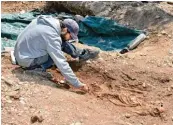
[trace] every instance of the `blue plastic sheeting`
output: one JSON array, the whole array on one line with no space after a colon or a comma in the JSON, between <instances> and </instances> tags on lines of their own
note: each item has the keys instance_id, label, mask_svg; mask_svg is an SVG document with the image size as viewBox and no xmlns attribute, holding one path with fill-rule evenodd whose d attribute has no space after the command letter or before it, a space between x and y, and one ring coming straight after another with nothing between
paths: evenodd
<instances>
[{"instance_id":1,"label":"blue plastic sheeting","mask_svg":"<svg viewBox=\"0 0 173 125\"><path fill-rule=\"evenodd\" d=\"M91 46L95 46L100 48L100 49L108 51L121 50L128 46L141 32L141 31L130 29L121 25L117 24L115 21L101 17L89 16L80 21L79 24L80 29L79 32L79 40L83 43ZM17 37L30 22L40 14L38 11L33 11L28 13L20 14L3 14L1 18L1 50L3 50L5 46L6 47L14 47L16 42ZM54 14L55 17L55 15L62 18L70 18L74 19L73 16L66 15L62 14Z\"/></svg>"},{"instance_id":2,"label":"blue plastic sheeting","mask_svg":"<svg viewBox=\"0 0 173 125\"><path fill-rule=\"evenodd\" d=\"M16 42L17 36L20 35L18 34L24 30L24 28L37 16L32 12L27 12L29 13L21 14L2 14L1 17L1 50L4 50L4 47L14 47Z\"/></svg>"},{"instance_id":3,"label":"blue plastic sheeting","mask_svg":"<svg viewBox=\"0 0 173 125\"><path fill-rule=\"evenodd\" d=\"M79 23L80 29L79 35L80 41L84 42L86 44L95 46L107 51L115 50L119 49L120 50L126 47L133 40L141 33L141 31L135 30L130 29L121 25L117 24L115 21L101 17L97 17L92 16L85 18Z\"/></svg>"}]
</instances>

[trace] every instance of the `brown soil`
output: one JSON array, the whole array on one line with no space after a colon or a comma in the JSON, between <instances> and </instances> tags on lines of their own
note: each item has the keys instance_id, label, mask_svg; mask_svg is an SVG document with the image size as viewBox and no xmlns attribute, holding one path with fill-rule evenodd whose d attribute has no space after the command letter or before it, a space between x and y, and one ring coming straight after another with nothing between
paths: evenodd
<instances>
[{"instance_id":1,"label":"brown soil","mask_svg":"<svg viewBox=\"0 0 173 125\"><path fill-rule=\"evenodd\" d=\"M45 3L46 2L39 1L41 2L37 2L29 1L31 2L26 1L25 3L25 1L21 2L20 1L16 2L18 1L12 2L5 1L1 2L1 13L12 13L24 11L26 12L31 10L40 8L44 7Z\"/></svg>"},{"instance_id":2,"label":"brown soil","mask_svg":"<svg viewBox=\"0 0 173 125\"><path fill-rule=\"evenodd\" d=\"M102 51L97 59L91 60L85 63L80 63L72 61L68 58L70 65L77 76L81 81L89 86L89 93L84 94L71 88L64 87L58 88L57 85L44 77L28 74L20 68L11 64L9 54L1 54L2 62L2 80L1 84L2 92L1 90L2 98L2 125L28 125L34 122L34 124L53 125L106 125L104 124L113 125L169 125L173 124L173 54L173 21L163 26L161 30L153 31L149 36L139 47L132 51L123 55L113 52L106 52ZM63 78L59 71L53 68L49 70L58 80L62 80ZM77 44L80 47L89 47L83 45ZM7 3L3 5L8 5Z\"/></svg>"}]
</instances>

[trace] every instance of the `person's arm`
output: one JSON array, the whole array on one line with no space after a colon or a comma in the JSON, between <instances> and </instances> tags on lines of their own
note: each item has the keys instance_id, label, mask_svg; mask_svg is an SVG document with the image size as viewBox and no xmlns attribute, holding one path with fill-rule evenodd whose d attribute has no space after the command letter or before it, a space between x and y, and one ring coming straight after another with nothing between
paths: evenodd
<instances>
[{"instance_id":1,"label":"person's arm","mask_svg":"<svg viewBox=\"0 0 173 125\"><path fill-rule=\"evenodd\" d=\"M62 53L61 46L61 39L60 37L56 37L52 35L47 37L48 38L47 45L47 49L48 53L54 62L55 64L61 72L67 81L71 84L76 87L81 87L85 85L86 84L81 83L77 78L75 74L73 72L71 68L67 62L63 52Z\"/></svg>"}]
</instances>

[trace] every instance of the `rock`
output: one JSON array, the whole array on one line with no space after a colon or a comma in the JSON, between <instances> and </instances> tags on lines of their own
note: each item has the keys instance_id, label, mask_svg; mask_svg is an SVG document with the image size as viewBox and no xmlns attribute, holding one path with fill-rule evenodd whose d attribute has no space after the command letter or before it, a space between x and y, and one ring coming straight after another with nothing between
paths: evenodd
<instances>
[{"instance_id":1,"label":"rock","mask_svg":"<svg viewBox=\"0 0 173 125\"><path fill-rule=\"evenodd\" d=\"M144 53L140 53L140 56L146 56L148 55Z\"/></svg>"},{"instance_id":2,"label":"rock","mask_svg":"<svg viewBox=\"0 0 173 125\"><path fill-rule=\"evenodd\" d=\"M86 61L87 64L91 64L91 61L89 60Z\"/></svg>"},{"instance_id":3,"label":"rock","mask_svg":"<svg viewBox=\"0 0 173 125\"><path fill-rule=\"evenodd\" d=\"M150 39L150 36L146 36L146 39Z\"/></svg>"},{"instance_id":4,"label":"rock","mask_svg":"<svg viewBox=\"0 0 173 125\"><path fill-rule=\"evenodd\" d=\"M19 96L21 95L18 94L10 96L12 98L16 100L17 100L21 97Z\"/></svg>"},{"instance_id":5,"label":"rock","mask_svg":"<svg viewBox=\"0 0 173 125\"><path fill-rule=\"evenodd\" d=\"M14 91L16 91L20 90L20 86L19 85L15 85L13 88Z\"/></svg>"},{"instance_id":6,"label":"rock","mask_svg":"<svg viewBox=\"0 0 173 125\"><path fill-rule=\"evenodd\" d=\"M166 31L163 30L161 33L162 35L166 35L167 34Z\"/></svg>"},{"instance_id":7,"label":"rock","mask_svg":"<svg viewBox=\"0 0 173 125\"><path fill-rule=\"evenodd\" d=\"M10 80L5 78L6 77L1 77L1 80L5 82L8 86L13 86L14 83L12 83L14 82Z\"/></svg>"},{"instance_id":8,"label":"rock","mask_svg":"<svg viewBox=\"0 0 173 125\"><path fill-rule=\"evenodd\" d=\"M142 84L143 88L146 88L146 83L145 82Z\"/></svg>"},{"instance_id":9,"label":"rock","mask_svg":"<svg viewBox=\"0 0 173 125\"><path fill-rule=\"evenodd\" d=\"M98 60L99 61L103 61L103 58L99 57Z\"/></svg>"},{"instance_id":10,"label":"rock","mask_svg":"<svg viewBox=\"0 0 173 125\"><path fill-rule=\"evenodd\" d=\"M76 122L71 124L69 125L82 125L82 123L80 122Z\"/></svg>"},{"instance_id":11,"label":"rock","mask_svg":"<svg viewBox=\"0 0 173 125\"><path fill-rule=\"evenodd\" d=\"M170 38L173 36L169 35L167 36Z\"/></svg>"},{"instance_id":12,"label":"rock","mask_svg":"<svg viewBox=\"0 0 173 125\"><path fill-rule=\"evenodd\" d=\"M24 84L24 82L18 82L19 86L20 85Z\"/></svg>"},{"instance_id":13,"label":"rock","mask_svg":"<svg viewBox=\"0 0 173 125\"><path fill-rule=\"evenodd\" d=\"M173 2L172 1L168 1L170 2L167 2L167 4L173 5Z\"/></svg>"},{"instance_id":14,"label":"rock","mask_svg":"<svg viewBox=\"0 0 173 125\"><path fill-rule=\"evenodd\" d=\"M42 116L39 116L35 115L31 117L31 123L40 122L42 122L44 120Z\"/></svg>"},{"instance_id":15,"label":"rock","mask_svg":"<svg viewBox=\"0 0 173 125\"><path fill-rule=\"evenodd\" d=\"M169 86L167 89L170 93L171 89Z\"/></svg>"},{"instance_id":16,"label":"rock","mask_svg":"<svg viewBox=\"0 0 173 125\"><path fill-rule=\"evenodd\" d=\"M31 123L35 123L38 119L38 117L36 116L32 116L31 119Z\"/></svg>"},{"instance_id":17,"label":"rock","mask_svg":"<svg viewBox=\"0 0 173 125\"><path fill-rule=\"evenodd\" d=\"M132 116L129 114L125 114L126 119L127 118L130 118Z\"/></svg>"},{"instance_id":18,"label":"rock","mask_svg":"<svg viewBox=\"0 0 173 125\"><path fill-rule=\"evenodd\" d=\"M20 97L19 99L21 104L25 105L23 104L25 104L24 98Z\"/></svg>"},{"instance_id":19,"label":"rock","mask_svg":"<svg viewBox=\"0 0 173 125\"><path fill-rule=\"evenodd\" d=\"M11 98L15 99L19 99L20 97L20 95L18 91L13 91L6 94Z\"/></svg>"},{"instance_id":20,"label":"rock","mask_svg":"<svg viewBox=\"0 0 173 125\"><path fill-rule=\"evenodd\" d=\"M62 84L65 84L67 82L63 80L60 80L61 85Z\"/></svg>"},{"instance_id":21,"label":"rock","mask_svg":"<svg viewBox=\"0 0 173 125\"><path fill-rule=\"evenodd\" d=\"M172 84L170 88L173 89L173 85Z\"/></svg>"},{"instance_id":22,"label":"rock","mask_svg":"<svg viewBox=\"0 0 173 125\"><path fill-rule=\"evenodd\" d=\"M7 100L6 102L11 104L13 102L11 100Z\"/></svg>"},{"instance_id":23,"label":"rock","mask_svg":"<svg viewBox=\"0 0 173 125\"><path fill-rule=\"evenodd\" d=\"M160 17L158 14L155 18L155 19L159 19Z\"/></svg>"},{"instance_id":24,"label":"rock","mask_svg":"<svg viewBox=\"0 0 173 125\"><path fill-rule=\"evenodd\" d=\"M19 12L21 13L19 14L24 14L25 12L25 10L23 10Z\"/></svg>"},{"instance_id":25,"label":"rock","mask_svg":"<svg viewBox=\"0 0 173 125\"><path fill-rule=\"evenodd\" d=\"M173 50L171 50L170 49L169 54L173 55Z\"/></svg>"},{"instance_id":26,"label":"rock","mask_svg":"<svg viewBox=\"0 0 173 125\"><path fill-rule=\"evenodd\" d=\"M162 35L160 34L156 35L159 37Z\"/></svg>"}]
</instances>

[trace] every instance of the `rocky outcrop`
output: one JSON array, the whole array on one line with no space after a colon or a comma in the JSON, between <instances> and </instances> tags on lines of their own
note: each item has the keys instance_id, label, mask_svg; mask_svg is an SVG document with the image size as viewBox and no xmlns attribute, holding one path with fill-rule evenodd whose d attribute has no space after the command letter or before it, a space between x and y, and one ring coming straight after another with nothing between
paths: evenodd
<instances>
[{"instance_id":1,"label":"rocky outcrop","mask_svg":"<svg viewBox=\"0 0 173 125\"><path fill-rule=\"evenodd\" d=\"M157 2L123 2L117 1L119 2L113 1L106 2L100 1L81 1L76 1L74 2L70 1L66 2L62 2L58 1L59 2L47 2L47 6L45 8L46 11L61 12L65 12L75 14L79 14L84 16L89 15L93 15L107 17L117 21L119 23L127 26L133 28L142 29L142 30L152 26L157 26L157 27L169 22L173 21L173 16L167 13L155 5L160 4Z\"/></svg>"}]
</instances>

